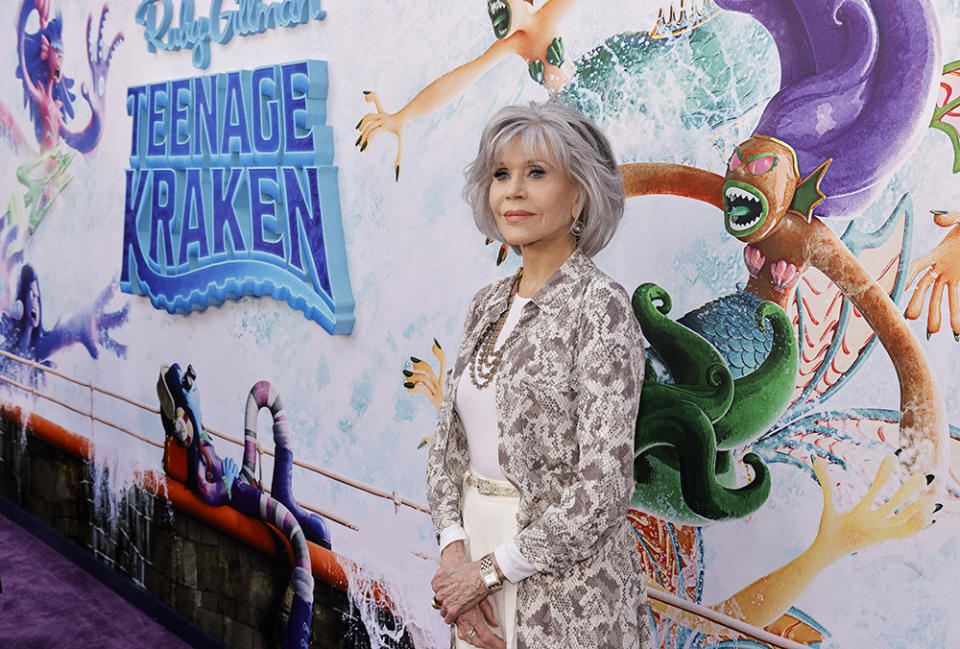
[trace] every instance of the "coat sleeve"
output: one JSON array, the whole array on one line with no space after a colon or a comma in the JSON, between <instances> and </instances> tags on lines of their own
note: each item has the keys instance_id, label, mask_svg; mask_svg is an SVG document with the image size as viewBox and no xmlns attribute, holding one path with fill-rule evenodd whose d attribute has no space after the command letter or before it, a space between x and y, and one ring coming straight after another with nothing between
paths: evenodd
<instances>
[{"instance_id":1,"label":"coat sleeve","mask_svg":"<svg viewBox=\"0 0 960 649\"><path fill-rule=\"evenodd\" d=\"M558 499L514 537L520 552L540 572L557 574L595 553L598 544L624 522L633 489L634 434L644 370L644 355L642 334L624 289L611 281L596 281L587 289L579 322L570 325L580 327L574 372L576 378L575 427L579 456L574 478L561 491Z\"/></svg>"},{"instance_id":2,"label":"coat sleeve","mask_svg":"<svg viewBox=\"0 0 960 649\"><path fill-rule=\"evenodd\" d=\"M426 497L438 542L442 530L452 524L462 525L460 503L461 499L462 477L469 464L469 458L463 426L453 404L453 368L443 379L444 398L436 431L429 451L426 476ZM482 302L484 290L480 290L474 297L467 311L462 340L466 338L479 316L479 307Z\"/></svg>"}]
</instances>

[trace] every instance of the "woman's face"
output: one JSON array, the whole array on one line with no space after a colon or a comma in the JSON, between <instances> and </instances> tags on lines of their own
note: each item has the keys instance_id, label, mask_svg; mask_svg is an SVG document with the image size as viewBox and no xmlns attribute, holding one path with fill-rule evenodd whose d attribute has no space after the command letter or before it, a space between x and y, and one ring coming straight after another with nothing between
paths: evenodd
<instances>
[{"instance_id":1,"label":"woman's face","mask_svg":"<svg viewBox=\"0 0 960 649\"><path fill-rule=\"evenodd\" d=\"M570 229L577 214L579 193L578 186L562 171L549 163L546 156L536 152L525 155L519 138L515 138L505 148L491 170L492 178L489 193L489 204L506 243L523 248L531 245L544 246L576 244L576 240Z\"/></svg>"}]
</instances>

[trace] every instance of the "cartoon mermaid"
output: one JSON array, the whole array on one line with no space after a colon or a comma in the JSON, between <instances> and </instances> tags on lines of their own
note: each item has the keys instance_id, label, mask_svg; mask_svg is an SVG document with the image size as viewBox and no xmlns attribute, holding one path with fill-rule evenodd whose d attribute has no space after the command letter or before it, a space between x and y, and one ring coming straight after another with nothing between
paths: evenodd
<instances>
[{"instance_id":1,"label":"cartoon mermaid","mask_svg":"<svg viewBox=\"0 0 960 649\"><path fill-rule=\"evenodd\" d=\"M66 124L75 117L74 80L64 74L63 18L58 14L52 17L51 0L22 0L17 21L17 62L16 75L22 82L24 99L40 150L35 151L8 108L0 101L0 135L14 151L29 151L34 158L17 168L17 178L26 189L25 197L13 196L7 207L7 213L25 220L32 234L56 198L72 180L67 170L73 158L72 150L88 155L97 147L102 134L106 100L106 83L111 60L124 37L119 32L108 45L104 41L104 28L108 11L107 4L103 5L97 31L92 29L93 15L87 15L87 58L91 73L92 88L83 82L80 90L90 109L90 119L81 130L73 130ZM27 32L28 23L34 14L39 28L36 32Z\"/></svg>"},{"instance_id":2,"label":"cartoon mermaid","mask_svg":"<svg viewBox=\"0 0 960 649\"><path fill-rule=\"evenodd\" d=\"M900 388L900 461L909 472L945 476L949 460L949 439L942 404L924 355L893 301L820 217L855 217L879 194L886 180L917 141L934 101L941 52L936 16L929 0L794 0L777 4L756 0L718 0L720 7L753 15L774 36L781 59L781 88L764 109L753 136L733 150L724 176L680 165L632 163L621 166L627 195L676 194L703 200L723 210L726 230L746 245L744 256L749 276L745 291L730 299L773 302L786 309L799 279L811 265L824 273L864 316L895 365Z\"/></svg>"}]
</instances>

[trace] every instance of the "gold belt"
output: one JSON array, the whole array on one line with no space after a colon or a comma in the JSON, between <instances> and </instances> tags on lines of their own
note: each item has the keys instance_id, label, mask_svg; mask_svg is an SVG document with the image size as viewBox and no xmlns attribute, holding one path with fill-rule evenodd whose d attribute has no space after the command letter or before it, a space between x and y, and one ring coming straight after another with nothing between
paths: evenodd
<instances>
[{"instance_id":1,"label":"gold belt","mask_svg":"<svg viewBox=\"0 0 960 649\"><path fill-rule=\"evenodd\" d=\"M475 476L471 470L465 477L465 483L471 487L475 487L481 495L489 496L512 497L519 497L519 491L511 484L503 481L491 480Z\"/></svg>"}]
</instances>

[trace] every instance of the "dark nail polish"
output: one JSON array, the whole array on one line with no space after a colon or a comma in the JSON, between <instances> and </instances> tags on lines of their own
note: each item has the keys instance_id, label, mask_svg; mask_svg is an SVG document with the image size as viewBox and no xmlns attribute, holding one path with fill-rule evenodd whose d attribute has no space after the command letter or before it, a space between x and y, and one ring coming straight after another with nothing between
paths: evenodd
<instances>
[{"instance_id":1,"label":"dark nail polish","mask_svg":"<svg viewBox=\"0 0 960 649\"><path fill-rule=\"evenodd\" d=\"M364 95L369 95L371 91L365 90L363 91L362 91Z\"/></svg>"},{"instance_id":2,"label":"dark nail polish","mask_svg":"<svg viewBox=\"0 0 960 649\"><path fill-rule=\"evenodd\" d=\"M442 347L435 337L433 339L434 343L438 349L442 349Z\"/></svg>"},{"instance_id":3,"label":"dark nail polish","mask_svg":"<svg viewBox=\"0 0 960 649\"><path fill-rule=\"evenodd\" d=\"M898 448L895 452L895 456L900 456L901 453L903 449L902 448Z\"/></svg>"},{"instance_id":4,"label":"dark nail polish","mask_svg":"<svg viewBox=\"0 0 960 649\"><path fill-rule=\"evenodd\" d=\"M355 127L355 129L359 129L361 124L362 124L362 118L357 124Z\"/></svg>"},{"instance_id":5,"label":"dark nail polish","mask_svg":"<svg viewBox=\"0 0 960 649\"><path fill-rule=\"evenodd\" d=\"M931 339L931 335L932 335L930 331L928 329L926 333L926 339L929 341Z\"/></svg>"},{"instance_id":6,"label":"dark nail polish","mask_svg":"<svg viewBox=\"0 0 960 649\"><path fill-rule=\"evenodd\" d=\"M932 474L927 474L925 477L926 481L928 485L932 483L936 477Z\"/></svg>"},{"instance_id":7,"label":"dark nail polish","mask_svg":"<svg viewBox=\"0 0 960 649\"><path fill-rule=\"evenodd\" d=\"M411 377L413 374L413 372L405 369L401 372L407 377Z\"/></svg>"},{"instance_id":8,"label":"dark nail polish","mask_svg":"<svg viewBox=\"0 0 960 649\"><path fill-rule=\"evenodd\" d=\"M395 182L398 182L399 179L400 167L401 166L397 165L395 167Z\"/></svg>"},{"instance_id":9,"label":"dark nail polish","mask_svg":"<svg viewBox=\"0 0 960 649\"><path fill-rule=\"evenodd\" d=\"M411 356L410 359L413 363L418 363L422 362L421 359L417 358L418 357Z\"/></svg>"},{"instance_id":10,"label":"dark nail polish","mask_svg":"<svg viewBox=\"0 0 960 649\"><path fill-rule=\"evenodd\" d=\"M954 333L953 336L955 340L955 341L960 342L960 333Z\"/></svg>"},{"instance_id":11,"label":"dark nail polish","mask_svg":"<svg viewBox=\"0 0 960 649\"><path fill-rule=\"evenodd\" d=\"M942 215L947 213L945 211L937 210L930 210L931 214L936 215Z\"/></svg>"},{"instance_id":12,"label":"dark nail polish","mask_svg":"<svg viewBox=\"0 0 960 649\"><path fill-rule=\"evenodd\" d=\"M404 382L402 386L408 389L411 389L415 387L415 384L411 382Z\"/></svg>"},{"instance_id":13,"label":"dark nail polish","mask_svg":"<svg viewBox=\"0 0 960 649\"><path fill-rule=\"evenodd\" d=\"M360 147L360 151L363 152L367 146L368 144L368 142L364 142L362 146Z\"/></svg>"},{"instance_id":14,"label":"dark nail polish","mask_svg":"<svg viewBox=\"0 0 960 649\"><path fill-rule=\"evenodd\" d=\"M935 513L941 510L943 507L942 503L936 503L934 508L933 513Z\"/></svg>"}]
</instances>

